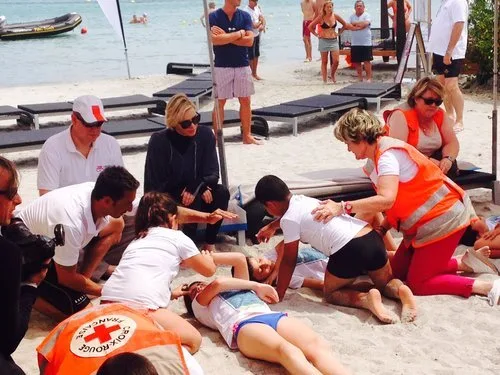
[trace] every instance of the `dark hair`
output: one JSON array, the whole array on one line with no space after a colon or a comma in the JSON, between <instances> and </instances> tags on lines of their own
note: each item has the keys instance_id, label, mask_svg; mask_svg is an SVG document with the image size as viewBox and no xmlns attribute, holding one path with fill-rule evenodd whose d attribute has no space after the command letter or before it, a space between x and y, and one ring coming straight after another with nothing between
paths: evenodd
<instances>
[{"instance_id":1,"label":"dark hair","mask_svg":"<svg viewBox=\"0 0 500 375\"><path fill-rule=\"evenodd\" d=\"M168 194L156 192L148 192L140 200L135 219L135 230L136 238L143 238L147 233L149 228L167 225L169 227L169 215L176 215L178 211L177 204Z\"/></svg>"},{"instance_id":2,"label":"dark hair","mask_svg":"<svg viewBox=\"0 0 500 375\"><path fill-rule=\"evenodd\" d=\"M255 188L255 197L260 203L265 204L270 201L286 201L290 195L290 191L287 185L281 179L276 176L272 175L266 175L259 180Z\"/></svg>"},{"instance_id":3,"label":"dark hair","mask_svg":"<svg viewBox=\"0 0 500 375\"><path fill-rule=\"evenodd\" d=\"M466 230L463 234L459 242L460 244L471 247L474 246L475 241L477 240L478 232L475 230L469 225L466 229Z\"/></svg>"},{"instance_id":4,"label":"dark hair","mask_svg":"<svg viewBox=\"0 0 500 375\"><path fill-rule=\"evenodd\" d=\"M192 303L193 301L189 293L188 294L184 294L183 299L184 299L184 303L188 313L189 314L193 316L194 316L194 313L192 307ZM202 283L201 281L195 281L191 283L187 288L188 292L190 290L192 286Z\"/></svg>"},{"instance_id":5,"label":"dark hair","mask_svg":"<svg viewBox=\"0 0 500 375\"><path fill-rule=\"evenodd\" d=\"M96 375L158 375L156 368L150 360L144 356L136 353L128 352L123 352L107 359L99 368Z\"/></svg>"},{"instance_id":6,"label":"dark hair","mask_svg":"<svg viewBox=\"0 0 500 375\"><path fill-rule=\"evenodd\" d=\"M92 200L99 200L105 197L109 197L115 202L123 198L126 192L137 190L140 184L131 173L121 166L108 166L100 173L97 179L91 195Z\"/></svg>"},{"instance_id":7,"label":"dark hair","mask_svg":"<svg viewBox=\"0 0 500 375\"><path fill-rule=\"evenodd\" d=\"M14 163L11 161L2 156L0 156L0 168L3 169L8 172L9 176L8 184L8 188L10 188L19 184L19 175L16 167Z\"/></svg>"},{"instance_id":8,"label":"dark hair","mask_svg":"<svg viewBox=\"0 0 500 375\"><path fill-rule=\"evenodd\" d=\"M254 269L250 262L250 259L252 259L252 257L248 257L247 255L246 260L247 266L249 274L249 280L252 281L258 282L260 281L256 279L253 274L254 270ZM235 269L234 267L231 267L231 273L232 277L234 277Z\"/></svg>"}]
</instances>

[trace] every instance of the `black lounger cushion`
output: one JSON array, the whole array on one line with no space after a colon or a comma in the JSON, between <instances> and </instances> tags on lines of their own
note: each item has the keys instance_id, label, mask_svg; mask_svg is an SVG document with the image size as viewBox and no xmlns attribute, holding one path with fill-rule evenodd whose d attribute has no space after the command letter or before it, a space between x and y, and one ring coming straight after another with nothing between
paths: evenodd
<instances>
[{"instance_id":1,"label":"black lounger cushion","mask_svg":"<svg viewBox=\"0 0 500 375\"><path fill-rule=\"evenodd\" d=\"M294 105L308 107L317 108L321 108L325 110L333 109L338 106L343 106L351 104L355 106L361 104L359 98L349 97L345 96L329 95L322 94L302 99L281 103L283 105Z\"/></svg>"},{"instance_id":2,"label":"black lounger cushion","mask_svg":"<svg viewBox=\"0 0 500 375\"><path fill-rule=\"evenodd\" d=\"M118 108L125 107L138 106L145 105L143 106L152 105L156 105L161 100L149 97L145 95L138 94L136 95L132 95L119 97L103 98L102 101L104 108Z\"/></svg>"},{"instance_id":3,"label":"black lounger cushion","mask_svg":"<svg viewBox=\"0 0 500 375\"><path fill-rule=\"evenodd\" d=\"M163 123L159 124L155 122L149 121L146 119L131 119L129 120L113 120L106 122L103 126L102 130L103 132L113 136L121 136L130 134L147 133L151 133L156 131L161 130L165 127Z\"/></svg>"},{"instance_id":4,"label":"black lounger cushion","mask_svg":"<svg viewBox=\"0 0 500 375\"><path fill-rule=\"evenodd\" d=\"M179 93L183 93L190 98L192 98L200 96L206 94L207 94L212 90L200 89L178 89L168 88L166 89L155 93L151 96L158 97L167 97L165 98L171 97Z\"/></svg>"},{"instance_id":5,"label":"black lounger cushion","mask_svg":"<svg viewBox=\"0 0 500 375\"><path fill-rule=\"evenodd\" d=\"M54 103L30 104L18 105L18 108L33 114L59 113L68 113L72 112L72 104L69 102L58 102Z\"/></svg>"},{"instance_id":6,"label":"black lounger cushion","mask_svg":"<svg viewBox=\"0 0 500 375\"><path fill-rule=\"evenodd\" d=\"M265 117L266 116L272 116L288 118L293 118L315 113L321 112L321 108L317 108L295 105L280 104L278 105L274 105L252 110L252 114Z\"/></svg>"}]
</instances>

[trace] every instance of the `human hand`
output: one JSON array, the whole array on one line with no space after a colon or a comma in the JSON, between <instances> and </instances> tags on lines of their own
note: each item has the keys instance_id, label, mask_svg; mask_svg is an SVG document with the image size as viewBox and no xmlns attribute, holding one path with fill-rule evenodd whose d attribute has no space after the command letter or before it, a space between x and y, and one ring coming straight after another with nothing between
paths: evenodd
<instances>
[{"instance_id":1,"label":"human hand","mask_svg":"<svg viewBox=\"0 0 500 375\"><path fill-rule=\"evenodd\" d=\"M439 161L439 165L438 165L442 172L445 174L449 171L452 166L452 161L447 158L444 158Z\"/></svg>"},{"instance_id":2,"label":"human hand","mask_svg":"<svg viewBox=\"0 0 500 375\"><path fill-rule=\"evenodd\" d=\"M500 233L500 228L494 227L496 228L483 234L481 237L484 240L490 240L490 241L496 238Z\"/></svg>"},{"instance_id":3,"label":"human hand","mask_svg":"<svg viewBox=\"0 0 500 375\"><path fill-rule=\"evenodd\" d=\"M452 59L450 54L446 53L444 57L443 58L443 63L446 65L450 65Z\"/></svg>"},{"instance_id":4,"label":"human hand","mask_svg":"<svg viewBox=\"0 0 500 375\"><path fill-rule=\"evenodd\" d=\"M182 205L187 207L193 203L195 196L192 194L186 191L186 189L185 188L181 194L181 201Z\"/></svg>"},{"instance_id":5,"label":"human hand","mask_svg":"<svg viewBox=\"0 0 500 375\"><path fill-rule=\"evenodd\" d=\"M382 226L378 226L373 228L380 236L381 237L383 238L387 232L389 230Z\"/></svg>"},{"instance_id":6,"label":"human hand","mask_svg":"<svg viewBox=\"0 0 500 375\"><path fill-rule=\"evenodd\" d=\"M233 220L239 217L235 214L221 209L217 209L211 213L208 213L206 219L208 224L214 224L223 219L226 219Z\"/></svg>"},{"instance_id":7,"label":"human hand","mask_svg":"<svg viewBox=\"0 0 500 375\"><path fill-rule=\"evenodd\" d=\"M275 303L279 302L279 298L277 292L272 286L265 284L256 283L256 284L253 289L253 290L261 300L265 301L267 303Z\"/></svg>"},{"instance_id":8,"label":"human hand","mask_svg":"<svg viewBox=\"0 0 500 375\"><path fill-rule=\"evenodd\" d=\"M279 270L275 267L273 271L272 270L271 274L262 282L269 285L273 285L278 276Z\"/></svg>"},{"instance_id":9,"label":"human hand","mask_svg":"<svg viewBox=\"0 0 500 375\"><path fill-rule=\"evenodd\" d=\"M208 187L202 194L201 197L204 202L208 204L212 203L213 199L213 198L210 187L209 189Z\"/></svg>"},{"instance_id":10,"label":"human hand","mask_svg":"<svg viewBox=\"0 0 500 375\"><path fill-rule=\"evenodd\" d=\"M429 158L429 160L439 167L440 165L440 161L436 159L432 158Z\"/></svg>"},{"instance_id":11,"label":"human hand","mask_svg":"<svg viewBox=\"0 0 500 375\"><path fill-rule=\"evenodd\" d=\"M212 26L211 28L211 32L215 35L222 35L226 33L223 29L217 26Z\"/></svg>"},{"instance_id":12,"label":"human hand","mask_svg":"<svg viewBox=\"0 0 500 375\"><path fill-rule=\"evenodd\" d=\"M338 216L342 214L342 205L331 200L327 200L325 201L321 201L319 206L317 207L310 213L314 215L314 220L319 221L326 223L330 221L334 217Z\"/></svg>"},{"instance_id":13,"label":"human hand","mask_svg":"<svg viewBox=\"0 0 500 375\"><path fill-rule=\"evenodd\" d=\"M275 234L276 230L271 225L272 223L261 228L257 234L256 235L257 241L267 243L271 237Z\"/></svg>"},{"instance_id":14,"label":"human hand","mask_svg":"<svg viewBox=\"0 0 500 375\"><path fill-rule=\"evenodd\" d=\"M189 292L188 284L183 284L181 285L180 285L173 290L171 291L171 295L170 299L173 300L175 300L188 294Z\"/></svg>"}]
</instances>

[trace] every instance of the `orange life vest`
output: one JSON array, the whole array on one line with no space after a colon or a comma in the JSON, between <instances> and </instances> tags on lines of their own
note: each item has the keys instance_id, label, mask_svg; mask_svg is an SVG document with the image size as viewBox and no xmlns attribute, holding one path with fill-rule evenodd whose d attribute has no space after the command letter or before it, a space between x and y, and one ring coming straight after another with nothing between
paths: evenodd
<instances>
[{"instance_id":1,"label":"orange life vest","mask_svg":"<svg viewBox=\"0 0 500 375\"><path fill-rule=\"evenodd\" d=\"M150 358L155 366L159 374L174 374L185 375L189 374L182 351L180 338L177 333L164 330L146 315L146 310L142 311L133 309L123 304L110 303L83 310L65 320L55 327L37 348L39 369L41 375L86 375L95 374L103 362L108 358L123 352L134 352Z\"/></svg>"},{"instance_id":2,"label":"orange life vest","mask_svg":"<svg viewBox=\"0 0 500 375\"><path fill-rule=\"evenodd\" d=\"M384 111L383 116L385 123L384 130L385 128L385 134L389 135L390 128L388 124L389 117L396 111L400 111L404 114L407 124L409 132L408 133L408 138L406 142L414 147L417 147L419 140L419 126L418 117L415 109L411 108L407 109L396 108L398 109L388 110ZM439 109L433 117L433 120L436 124L440 133L442 139L443 138L442 129L442 124L443 126L445 112L441 108L437 108Z\"/></svg>"},{"instance_id":3,"label":"orange life vest","mask_svg":"<svg viewBox=\"0 0 500 375\"><path fill-rule=\"evenodd\" d=\"M394 205L385 212L388 221L392 227L403 233L405 241L415 247L423 246L437 241L448 236L469 225L470 221L475 215L468 195L456 184L452 180L445 176L437 166L412 146L400 140L389 137L381 137L378 141L378 146L375 156L375 164L369 162L365 167L365 173L370 175L374 168L378 170L378 162L382 154L390 149L400 149L405 150L418 167L418 172L412 180L405 182L399 182L398 191Z\"/></svg>"}]
</instances>

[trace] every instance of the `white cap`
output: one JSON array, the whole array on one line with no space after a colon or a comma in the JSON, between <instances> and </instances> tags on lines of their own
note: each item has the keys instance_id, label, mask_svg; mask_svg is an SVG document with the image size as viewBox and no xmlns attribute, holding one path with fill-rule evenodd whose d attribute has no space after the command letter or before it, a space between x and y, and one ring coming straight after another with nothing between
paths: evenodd
<instances>
[{"instance_id":1,"label":"white cap","mask_svg":"<svg viewBox=\"0 0 500 375\"><path fill-rule=\"evenodd\" d=\"M98 98L92 95L86 95L78 97L74 100L72 110L80 115L86 123L90 123L108 121L104 115L104 111L102 101Z\"/></svg>"}]
</instances>

